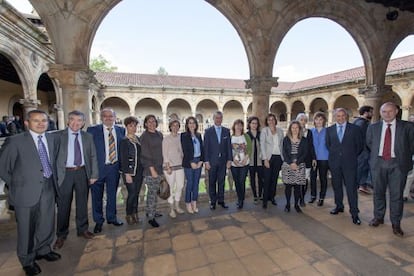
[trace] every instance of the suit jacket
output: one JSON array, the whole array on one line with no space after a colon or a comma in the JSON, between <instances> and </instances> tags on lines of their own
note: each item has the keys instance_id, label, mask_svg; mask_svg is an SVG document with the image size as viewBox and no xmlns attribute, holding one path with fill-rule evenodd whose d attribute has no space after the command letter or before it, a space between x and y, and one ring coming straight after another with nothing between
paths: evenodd
<instances>
[{"instance_id":1,"label":"suit jacket","mask_svg":"<svg viewBox=\"0 0 414 276\"><path fill-rule=\"evenodd\" d=\"M105 144L103 128L103 124L99 124L99 125L88 127L87 130L88 133L92 134L94 142L96 149L99 172L99 175L102 176L104 171L106 157ZM116 132L117 151L118 157L118 162L120 159L120 143L123 138L125 135L125 129L114 124L114 128ZM117 164L118 164L119 167L119 161Z\"/></svg>"},{"instance_id":2,"label":"suit jacket","mask_svg":"<svg viewBox=\"0 0 414 276\"><path fill-rule=\"evenodd\" d=\"M191 168L191 162L194 158L194 146L193 141L191 135L191 133L187 132L183 132L185 133L181 133L181 142L183 153L183 157L182 166L185 168ZM200 147L201 155L200 157L201 161L204 161L203 148L203 143L201 135L202 134L196 133L196 137L200 143Z\"/></svg>"},{"instance_id":3,"label":"suit jacket","mask_svg":"<svg viewBox=\"0 0 414 276\"><path fill-rule=\"evenodd\" d=\"M266 127L261 130L260 135L260 147L262 160L270 160L272 155L273 147L273 140L271 131L269 127ZM278 146L280 150L281 157L283 158L283 140L284 136L282 128L276 127L276 133L278 137L279 144Z\"/></svg>"},{"instance_id":4,"label":"suit jacket","mask_svg":"<svg viewBox=\"0 0 414 276\"><path fill-rule=\"evenodd\" d=\"M400 120L396 120L396 129L394 145L394 152L396 156L396 159L402 172L407 174L413 167L413 163L412 156L414 153L414 124L410 122ZM383 122L379 121L375 123L368 126L366 137L366 144L370 151L370 164L371 168L375 168L379 154L380 141L381 137L382 126Z\"/></svg>"},{"instance_id":5,"label":"suit jacket","mask_svg":"<svg viewBox=\"0 0 414 276\"><path fill-rule=\"evenodd\" d=\"M345 169L357 169L357 160L358 156L363 149L363 144L362 133L361 128L350 123L347 123L343 137L342 144L339 140L337 133L336 124L333 125L327 128L326 137L326 143L329 154L328 162L331 169L333 169L341 167Z\"/></svg>"},{"instance_id":6,"label":"suit jacket","mask_svg":"<svg viewBox=\"0 0 414 276\"><path fill-rule=\"evenodd\" d=\"M31 207L39 202L44 183L43 170L37 148L29 131L7 138L0 150L0 176L9 186L9 196L10 204L19 207ZM50 163L52 168L55 190L57 194L56 167L55 161L57 154L58 141L53 134L47 133L45 135L47 142Z\"/></svg>"},{"instance_id":7,"label":"suit jacket","mask_svg":"<svg viewBox=\"0 0 414 276\"><path fill-rule=\"evenodd\" d=\"M84 131L80 131L81 135L83 154L85 165L86 174L88 179L98 179L99 175L97 157L96 150L93 139L92 135ZM54 131L54 135L56 135L59 142L59 146L58 155L56 163L57 171L58 186L61 186L64 180L66 172L68 151L68 129L67 129L55 132Z\"/></svg>"},{"instance_id":8,"label":"suit jacket","mask_svg":"<svg viewBox=\"0 0 414 276\"><path fill-rule=\"evenodd\" d=\"M204 161L210 163L210 165L217 165L227 161L232 161L232 152L230 130L222 125L221 140L219 144L216 133L215 127L214 125L205 131L204 138Z\"/></svg>"}]
</instances>

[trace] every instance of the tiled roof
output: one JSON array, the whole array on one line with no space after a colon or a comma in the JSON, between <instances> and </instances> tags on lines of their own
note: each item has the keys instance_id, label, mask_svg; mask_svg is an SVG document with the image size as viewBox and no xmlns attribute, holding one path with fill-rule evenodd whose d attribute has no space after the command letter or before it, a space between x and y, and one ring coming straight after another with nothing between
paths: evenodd
<instances>
[{"instance_id":1,"label":"tiled roof","mask_svg":"<svg viewBox=\"0 0 414 276\"><path fill-rule=\"evenodd\" d=\"M245 84L244 80L236 79L209 78L201 77L178 76L166 75L146 74L107 72L97 72L96 77L99 82L107 86L148 86L171 87L203 88L222 89L245 89ZM275 92L289 92L330 85L363 79L365 78L365 71L364 67L359 67L296 82L279 82L279 86L271 90ZM391 74L402 71L414 69L414 55L407 56L390 60L387 70L387 74Z\"/></svg>"}]
</instances>

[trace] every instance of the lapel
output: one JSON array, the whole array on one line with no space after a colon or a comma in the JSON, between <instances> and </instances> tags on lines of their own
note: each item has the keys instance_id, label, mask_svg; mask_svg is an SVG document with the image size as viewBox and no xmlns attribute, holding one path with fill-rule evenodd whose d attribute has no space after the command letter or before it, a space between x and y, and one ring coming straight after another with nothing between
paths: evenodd
<instances>
[{"instance_id":1,"label":"lapel","mask_svg":"<svg viewBox=\"0 0 414 276\"><path fill-rule=\"evenodd\" d=\"M40 161L40 157L37 148L33 139L29 131L28 131L24 134L26 141L27 139L27 143L25 143L25 144L30 152L27 156L36 156L38 160L39 163Z\"/></svg>"},{"instance_id":2,"label":"lapel","mask_svg":"<svg viewBox=\"0 0 414 276\"><path fill-rule=\"evenodd\" d=\"M54 140L54 136L53 136L49 133L45 133L45 136L47 140L49 155L49 162L51 166L53 166L54 160L54 156L55 156L54 152L55 152Z\"/></svg>"},{"instance_id":3,"label":"lapel","mask_svg":"<svg viewBox=\"0 0 414 276\"><path fill-rule=\"evenodd\" d=\"M63 145L60 149L59 155L62 155L62 158L63 156L66 163L68 151L68 130L66 127L66 129L62 131L60 139L61 139L61 145Z\"/></svg>"},{"instance_id":4,"label":"lapel","mask_svg":"<svg viewBox=\"0 0 414 276\"><path fill-rule=\"evenodd\" d=\"M85 150L87 146L86 141L86 137L85 139L86 134L85 131L81 130L80 131L82 144L83 154L85 155L86 150L85 152Z\"/></svg>"}]
</instances>

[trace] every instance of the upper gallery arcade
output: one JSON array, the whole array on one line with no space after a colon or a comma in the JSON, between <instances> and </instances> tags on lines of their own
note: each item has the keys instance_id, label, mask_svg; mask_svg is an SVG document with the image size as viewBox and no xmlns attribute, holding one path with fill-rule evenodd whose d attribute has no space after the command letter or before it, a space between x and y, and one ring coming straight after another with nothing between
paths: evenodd
<instances>
[{"instance_id":1,"label":"upper gallery arcade","mask_svg":"<svg viewBox=\"0 0 414 276\"><path fill-rule=\"evenodd\" d=\"M132 114L143 116L145 112L156 113L164 122L172 115L182 116L197 115L204 123L215 109L222 109L230 121L234 118L245 118L253 113L263 118L269 110L278 114L280 121L288 121L299 112L305 112L310 115L319 110L327 112L331 119L332 110L339 106L346 107L354 116L358 107L364 104L373 105L378 112L379 105L386 100L392 100L401 106L403 119L407 117L413 104L414 78L414 56L390 61L391 54L403 39L414 33L414 17L412 11L399 11L398 20L391 21L384 18L389 9L372 1L350 0L206 0L228 19L239 35L245 49L249 65L250 78L244 81L238 80L180 77L166 77L132 74L95 74L89 70L89 55L94 36L103 19L120 0L54 0L48 1L30 0L40 17L45 29L36 27L39 19L22 16L4 0L0 0L0 77L1 99L0 110L3 114L20 113L35 108L45 109L57 118L60 128L64 125L64 115L68 110L78 109L89 114L88 123L97 122L96 111L103 106L113 106L121 117ZM359 49L365 66L296 83L279 82L272 72L277 51L285 35L297 22L312 17L327 18L339 24L351 35Z\"/></svg>"}]
</instances>

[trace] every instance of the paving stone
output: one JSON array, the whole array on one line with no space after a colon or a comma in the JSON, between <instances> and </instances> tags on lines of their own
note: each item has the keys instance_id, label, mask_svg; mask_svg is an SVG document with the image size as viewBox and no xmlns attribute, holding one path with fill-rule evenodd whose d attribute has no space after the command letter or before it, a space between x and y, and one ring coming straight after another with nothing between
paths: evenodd
<instances>
[{"instance_id":1,"label":"paving stone","mask_svg":"<svg viewBox=\"0 0 414 276\"><path fill-rule=\"evenodd\" d=\"M312 264L316 262L325 260L331 258L332 256L324 250L317 245L311 241L304 241L306 242L296 244L291 246L290 247L293 251L300 255L304 260L310 264Z\"/></svg>"},{"instance_id":2,"label":"paving stone","mask_svg":"<svg viewBox=\"0 0 414 276\"><path fill-rule=\"evenodd\" d=\"M389 244L382 244L369 248L372 252L379 255L383 258L394 263L395 265L400 266L405 266L411 263L414 263L414 256L412 256Z\"/></svg>"},{"instance_id":3,"label":"paving stone","mask_svg":"<svg viewBox=\"0 0 414 276\"><path fill-rule=\"evenodd\" d=\"M317 262L312 266L324 275L330 275L334 276L341 275L354 275L351 270L350 270L343 265L335 259L332 258L327 260Z\"/></svg>"},{"instance_id":4,"label":"paving stone","mask_svg":"<svg viewBox=\"0 0 414 276\"><path fill-rule=\"evenodd\" d=\"M221 233L217 230L207 230L197 235L200 245L208 245L219 242L223 241L223 237Z\"/></svg>"},{"instance_id":5,"label":"paving stone","mask_svg":"<svg viewBox=\"0 0 414 276\"><path fill-rule=\"evenodd\" d=\"M258 244L266 251L278 248L284 247L285 245L283 242L275 232L265 232L267 233L258 234L254 236L255 239Z\"/></svg>"},{"instance_id":6,"label":"paving stone","mask_svg":"<svg viewBox=\"0 0 414 276\"><path fill-rule=\"evenodd\" d=\"M190 234L185 234L176 236L172 238L172 246L173 250L177 251L190 248L197 247L199 244L198 240L196 235L192 233L188 233Z\"/></svg>"},{"instance_id":7,"label":"paving stone","mask_svg":"<svg viewBox=\"0 0 414 276\"><path fill-rule=\"evenodd\" d=\"M242 222L241 227L246 234L249 235L266 232L268 230L264 225L257 221L255 222L251 222L243 223Z\"/></svg>"},{"instance_id":8,"label":"paving stone","mask_svg":"<svg viewBox=\"0 0 414 276\"><path fill-rule=\"evenodd\" d=\"M13 254L9 254L6 256L4 261L0 268L10 268L17 267L21 268L21 265L15 251L14 250Z\"/></svg>"},{"instance_id":9,"label":"paving stone","mask_svg":"<svg viewBox=\"0 0 414 276\"><path fill-rule=\"evenodd\" d=\"M108 275L112 275L117 276L121 275L124 276L134 275L138 275L138 274L135 269L134 263L130 262L124 264L123 265L112 269L108 271Z\"/></svg>"},{"instance_id":10,"label":"paving stone","mask_svg":"<svg viewBox=\"0 0 414 276\"><path fill-rule=\"evenodd\" d=\"M255 253L260 252L262 251L260 246L259 245L253 238L249 237L239 239L230 241L230 244L237 256L240 257L246 256Z\"/></svg>"},{"instance_id":11,"label":"paving stone","mask_svg":"<svg viewBox=\"0 0 414 276\"><path fill-rule=\"evenodd\" d=\"M88 253L95 251L99 251L105 249L112 248L114 244L114 241L106 236L104 235L100 235L96 236L92 239L88 241L83 252Z\"/></svg>"},{"instance_id":12,"label":"paving stone","mask_svg":"<svg viewBox=\"0 0 414 276\"><path fill-rule=\"evenodd\" d=\"M144 242L144 256L146 257L151 256L168 253L171 249L171 240L168 238L163 238L159 239L151 240Z\"/></svg>"},{"instance_id":13,"label":"paving stone","mask_svg":"<svg viewBox=\"0 0 414 276\"><path fill-rule=\"evenodd\" d=\"M306 237L297 231L291 230L278 230L280 231L276 231L276 233L283 242L287 245L293 245L299 243L301 243L307 240Z\"/></svg>"},{"instance_id":14,"label":"paving stone","mask_svg":"<svg viewBox=\"0 0 414 276\"><path fill-rule=\"evenodd\" d=\"M116 247L122 246L130 243L134 243L142 240L143 236L143 230L141 229L137 229L133 230L130 230L125 232L125 234L117 238L115 244Z\"/></svg>"},{"instance_id":15,"label":"paving stone","mask_svg":"<svg viewBox=\"0 0 414 276\"><path fill-rule=\"evenodd\" d=\"M110 263L112 259L112 249L104 249L96 251L95 251L88 253L83 254L81 257L78 265L76 271L80 272L97 268L103 268L107 267Z\"/></svg>"},{"instance_id":16,"label":"paving stone","mask_svg":"<svg viewBox=\"0 0 414 276\"><path fill-rule=\"evenodd\" d=\"M230 259L236 258L236 256L232 248L228 242L220 242L222 243L213 244L202 248L207 256L209 262L212 263L223 261Z\"/></svg>"},{"instance_id":17,"label":"paving stone","mask_svg":"<svg viewBox=\"0 0 414 276\"><path fill-rule=\"evenodd\" d=\"M241 262L245 265L245 267L251 275L274 275L282 271L278 265L277 265L263 252L264 253L260 253L247 256L240 258Z\"/></svg>"},{"instance_id":18,"label":"paving stone","mask_svg":"<svg viewBox=\"0 0 414 276\"><path fill-rule=\"evenodd\" d=\"M242 228L234 226L227 226L222 228L221 227L220 231L223 236L225 240L233 240L245 237L246 235L243 230Z\"/></svg>"},{"instance_id":19,"label":"paving stone","mask_svg":"<svg viewBox=\"0 0 414 276\"><path fill-rule=\"evenodd\" d=\"M208 263L206 255L204 253L201 248L193 248L191 249L184 250L178 251L176 253L176 257L177 267L179 271L184 271L204 266Z\"/></svg>"},{"instance_id":20,"label":"paving stone","mask_svg":"<svg viewBox=\"0 0 414 276\"><path fill-rule=\"evenodd\" d=\"M412 265L405 266L404 265L403 270L411 274L412 275L414 275L414 264L410 264Z\"/></svg>"},{"instance_id":21,"label":"paving stone","mask_svg":"<svg viewBox=\"0 0 414 276\"><path fill-rule=\"evenodd\" d=\"M206 221L208 219L204 219L204 218L202 219L195 219L191 220L192 228L193 226L194 231L204 231L208 229L209 227L209 226Z\"/></svg>"},{"instance_id":22,"label":"paving stone","mask_svg":"<svg viewBox=\"0 0 414 276\"><path fill-rule=\"evenodd\" d=\"M170 236L169 232L165 225L163 226L158 228L154 228L148 229L144 232L144 237L145 241L160 239L165 238L169 238Z\"/></svg>"},{"instance_id":23,"label":"paving stone","mask_svg":"<svg viewBox=\"0 0 414 276\"><path fill-rule=\"evenodd\" d=\"M267 251L267 253L271 258L282 270L286 271L294 269L307 264L305 260L291 249L286 247L270 251Z\"/></svg>"},{"instance_id":24,"label":"paving stone","mask_svg":"<svg viewBox=\"0 0 414 276\"><path fill-rule=\"evenodd\" d=\"M260 222L267 227L273 230L279 230L289 228L289 226L282 221L282 220L276 217L270 217L272 218L261 219Z\"/></svg>"},{"instance_id":25,"label":"paving stone","mask_svg":"<svg viewBox=\"0 0 414 276\"><path fill-rule=\"evenodd\" d=\"M0 274L3 275L11 275L9 276L16 275L24 275L24 271L22 267L21 266L17 266L7 267L1 266L0 269Z\"/></svg>"},{"instance_id":26,"label":"paving stone","mask_svg":"<svg viewBox=\"0 0 414 276\"><path fill-rule=\"evenodd\" d=\"M177 272L177 268L174 256L171 254L162 254L164 255L160 255L146 258L144 262L144 275L147 276L154 276L175 275Z\"/></svg>"},{"instance_id":27,"label":"paving stone","mask_svg":"<svg viewBox=\"0 0 414 276\"><path fill-rule=\"evenodd\" d=\"M204 266L206 267L203 267L192 270L181 272L180 271L179 276L213 276L213 274L209 266Z\"/></svg>"},{"instance_id":28,"label":"paving stone","mask_svg":"<svg viewBox=\"0 0 414 276\"><path fill-rule=\"evenodd\" d=\"M322 274L310 265L304 265L288 271L287 272L283 272L282 275L291 276L303 275L310 276L321 276ZM338 274L337 276L339 276Z\"/></svg>"},{"instance_id":29,"label":"paving stone","mask_svg":"<svg viewBox=\"0 0 414 276\"><path fill-rule=\"evenodd\" d=\"M229 260L212 264L211 266L212 272L213 270L214 275L224 275L222 276L231 275L235 275L240 276L249 275L248 271L245 268L241 262L237 259L231 259L233 260Z\"/></svg>"},{"instance_id":30,"label":"paving stone","mask_svg":"<svg viewBox=\"0 0 414 276\"><path fill-rule=\"evenodd\" d=\"M232 217L238 221L241 222L245 223L248 222L252 223L257 222L257 220L250 212L246 211L241 211L243 212L239 212L231 214Z\"/></svg>"},{"instance_id":31,"label":"paving stone","mask_svg":"<svg viewBox=\"0 0 414 276\"><path fill-rule=\"evenodd\" d=\"M143 255L143 247L142 243L132 243L134 244L130 244L116 248L115 255L116 260L119 262L126 262L135 260L142 257Z\"/></svg>"},{"instance_id":32,"label":"paving stone","mask_svg":"<svg viewBox=\"0 0 414 276\"><path fill-rule=\"evenodd\" d=\"M92 270L83 272L73 274L76 276L102 276L106 275L105 271L104 271L101 269L96 269Z\"/></svg>"},{"instance_id":33,"label":"paving stone","mask_svg":"<svg viewBox=\"0 0 414 276\"><path fill-rule=\"evenodd\" d=\"M172 238L173 236L180 235L190 233L192 232L192 226L190 221L184 221L176 223L169 227L169 232Z\"/></svg>"}]
</instances>

